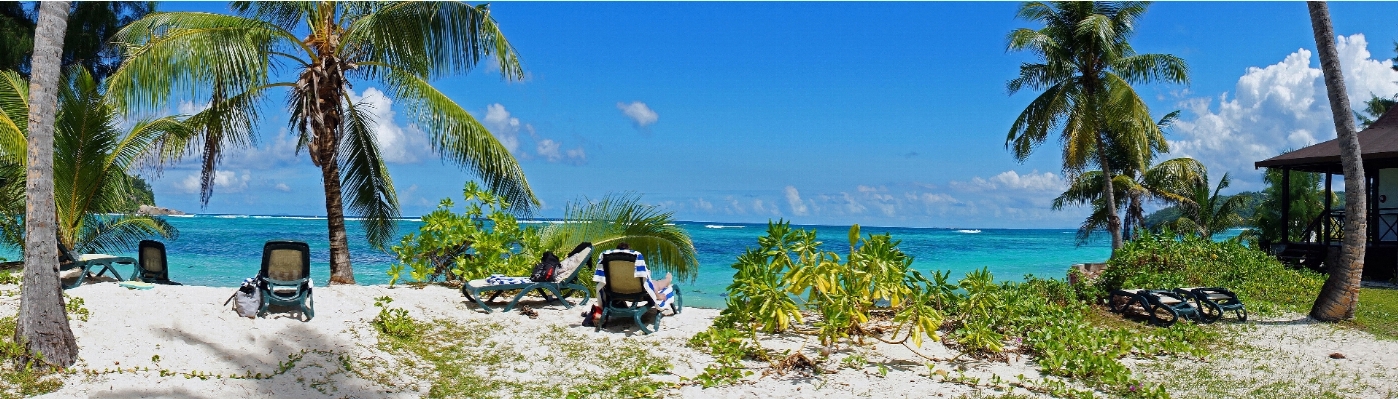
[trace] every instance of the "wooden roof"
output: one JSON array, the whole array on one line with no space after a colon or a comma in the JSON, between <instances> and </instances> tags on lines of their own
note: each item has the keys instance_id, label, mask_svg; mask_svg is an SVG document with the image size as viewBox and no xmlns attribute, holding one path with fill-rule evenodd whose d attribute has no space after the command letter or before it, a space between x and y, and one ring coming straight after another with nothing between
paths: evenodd
<instances>
[{"instance_id":1,"label":"wooden roof","mask_svg":"<svg viewBox=\"0 0 1398 399\"><path fill-rule=\"evenodd\" d=\"M1390 109L1369 127L1357 134L1365 169L1398 167L1398 106ZM1337 138L1254 163L1256 168L1284 168L1301 171L1329 173L1342 173L1339 151L1338 138Z\"/></svg>"}]
</instances>

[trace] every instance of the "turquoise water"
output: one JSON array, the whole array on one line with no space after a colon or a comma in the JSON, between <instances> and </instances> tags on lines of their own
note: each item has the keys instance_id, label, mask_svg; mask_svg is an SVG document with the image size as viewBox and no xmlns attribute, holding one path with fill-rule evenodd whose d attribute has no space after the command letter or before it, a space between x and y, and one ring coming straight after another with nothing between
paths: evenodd
<instances>
[{"instance_id":1,"label":"turquoise water","mask_svg":"<svg viewBox=\"0 0 1398 399\"><path fill-rule=\"evenodd\" d=\"M975 269L987 267L998 280L1020 280L1025 274L1061 278L1068 267L1076 263L1104 261L1109 255L1109 242L1098 240L1083 246L1075 246L1073 229L993 229L967 230L928 228L865 227L861 229L864 234L888 233L901 242L900 249L914 257L914 268L925 271L950 270L954 280ZM324 218L227 215L198 215L191 217L172 217L167 219L180 231L179 237L166 243L171 270L170 279L189 285L233 287L258 271L263 243L268 240L285 239L305 241L312 247L313 277L319 285L328 281L328 243ZM679 222L691 235L699 255L700 271L695 281L682 282L687 306L721 307L724 301L722 296L734 273L730 266L745 247L756 247L756 239L765 234L766 224ZM391 255L374 250L367 245L359 222L349 221L351 256L357 281L361 284L387 284L388 278L385 272L394 260ZM842 254L846 253L848 226L797 226L817 231L826 248ZM401 221L400 233L415 231L421 224L415 221ZM0 254L14 260L17 254ZM134 252L117 255L135 256Z\"/></svg>"}]
</instances>

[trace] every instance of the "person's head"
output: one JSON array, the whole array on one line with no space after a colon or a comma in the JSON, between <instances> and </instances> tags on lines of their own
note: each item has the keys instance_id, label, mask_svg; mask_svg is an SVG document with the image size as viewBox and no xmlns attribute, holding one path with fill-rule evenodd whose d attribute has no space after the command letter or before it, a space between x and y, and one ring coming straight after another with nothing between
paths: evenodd
<instances>
[{"instance_id":1,"label":"person's head","mask_svg":"<svg viewBox=\"0 0 1398 399\"><path fill-rule=\"evenodd\" d=\"M628 243L624 242L621 242L617 244L616 249L625 250L629 250L630 248Z\"/></svg>"}]
</instances>

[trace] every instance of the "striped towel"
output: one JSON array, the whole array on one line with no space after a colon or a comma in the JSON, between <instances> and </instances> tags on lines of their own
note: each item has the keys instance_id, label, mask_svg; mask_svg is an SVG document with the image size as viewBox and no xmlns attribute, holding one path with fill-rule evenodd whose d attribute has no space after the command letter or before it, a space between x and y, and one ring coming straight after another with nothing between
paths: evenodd
<instances>
[{"instance_id":1,"label":"striped towel","mask_svg":"<svg viewBox=\"0 0 1398 399\"><path fill-rule=\"evenodd\" d=\"M511 277L495 274L486 278L487 284L492 285L528 284L533 281L528 277Z\"/></svg>"},{"instance_id":2,"label":"striped towel","mask_svg":"<svg viewBox=\"0 0 1398 399\"><path fill-rule=\"evenodd\" d=\"M597 289L600 293L606 281L605 264L602 260L610 253L623 253L635 256L635 270L633 276L645 279L643 285L654 302L656 308L668 307L675 297L673 283L657 292L644 259L644 255L637 251L626 249L611 249L603 252L599 258L592 280L597 283Z\"/></svg>"}]
</instances>

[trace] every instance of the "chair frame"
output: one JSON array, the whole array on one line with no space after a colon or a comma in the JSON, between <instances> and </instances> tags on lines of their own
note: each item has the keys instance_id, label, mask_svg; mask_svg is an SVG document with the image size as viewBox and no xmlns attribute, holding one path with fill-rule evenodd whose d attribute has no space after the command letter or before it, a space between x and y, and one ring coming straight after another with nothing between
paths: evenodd
<instances>
[{"instance_id":1,"label":"chair frame","mask_svg":"<svg viewBox=\"0 0 1398 399\"><path fill-rule=\"evenodd\" d=\"M297 306L305 317L305 321L310 321L314 316L312 289L310 285L310 251L308 243L296 241L270 240L265 243L260 270L258 274L259 286L261 293L261 306L258 313L259 317L267 315L270 305L289 306ZM300 251L302 263L302 278L288 281L272 279L268 277L271 255L274 250L284 250L286 249ZM292 288L296 290L290 295L283 295L276 292L278 288Z\"/></svg>"},{"instance_id":2,"label":"chair frame","mask_svg":"<svg viewBox=\"0 0 1398 399\"><path fill-rule=\"evenodd\" d=\"M508 291L518 290L520 291L501 311L508 312L516 307L521 299L531 292L537 292L547 302L557 301L563 304L566 310L575 306L566 299L574 292L583 292L583 298L578 304L585 304L591 300L591 290L579 281L580 272L591 264L592 256L589 255L569 276L559 282L533 282L513 284L502 284L477 287L471 286L469 281L463 283L461 290L462 294L476 304L487 313L493 313L489 304ZM591 243L583 243L578 246L565 259L579 253L584 247L591 248ZM481 301L482 294L488 292L493 293L487 300ZM550 298L549 293L555 295Z\"/></svg>"},{"instance_id":3,"label":"chair frame","mask_svg":"<svg viewBox=\"0 0 1398 399\"><path fill-rule=\"evenodd\" d=\"M1222 287L1193 287L1191 288L1176 288L1173 292L1194 300L1200 312L1202 319L1205 323L1211 323L1222 318L1227 311L1232 311L1239 321L1247 321L1248 313L1244 305L1234 292Z\"/></svg>"},{"instance_id":4,"label":"chair frame","mask_svg":"<svg viewBox=\"0 0 1398 399\"><path fill-rule=\"evenodd\" d=\"M1206 323L1210 322L1205 320L1199 309L1189 302L1189 298L1171 291L1142 289L1143 290L1116 290L1111 293L1111 298L1126 297L1126 301L1123 305L1117 306L1114 300L1110 302L1111 310L1124 315L1126 310L1134 304L1140 305L1144 309L1151 324L1162 327L1169 327L1182 318L1187 318ZM1164 319L1165 315L1169 315L1169 319Z\"/></svg>"},{"instance_id":5,"label":"chair frame","mask_svg":"<svg viewBox=\"0 0 1398 399\"><path fill-rule=\"evenodd\" d=\"M93 269L101 268L94 276L99 277L109 271L117 281L121 282L122 278L112 263L133 265L133 279L140 270L136 260L128 257L122 257L110 256L83 260L81 255L75 253L67 248L61 241L57 241L57 248L59 252L60 271L70 270L81 267L82 271L74 283L62 285L63 289L71 289L81 286ZM69 261L68 266L62 266L65 259Z\"/></svg>"},{"instance_id":6,"label":"chair frame","mask_svg":"<svg viewBox=\"0 0 1398 399\"><path fill-rule=\"evenodd\" d=\"M136 266L136 274L131 279L151 283L170 285L181 285L180 283L174 282L169 280L169 272L168 255L164 244L158 241L152 240L141 240L138 246L138 262ZM145 268L146 261L145 248L154 248L158 249L161 255L162 270L159 272L151 272Z\"/></svg>"},{"instance_id":7,"label":"chair frame","mask_svg":"<svg viewBox=\"0 0 1398 399\"><path fill-rule=\"evenodd\" d=\"M599 331L607 325L611 317L631 317L634 322L644 334L652 334L653 330L647 328L647 324L643 322L642 317L656 306L654 300L646 290L636 293L617 293L612 291L610 282L612 281L610 261L636 262L635 257L624 253L613 253L604 255L601 260L603 264L602 269L606 282L598 294L601 309L602 309L600 322L595 324L594 331ZM657 311L651 324L654 330L658 331L660 323L664 316L662 312ZM628 275L620 278L640 278Z\"/></svg>"}]
</instances>

